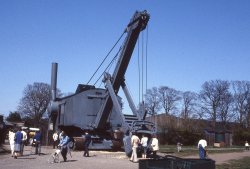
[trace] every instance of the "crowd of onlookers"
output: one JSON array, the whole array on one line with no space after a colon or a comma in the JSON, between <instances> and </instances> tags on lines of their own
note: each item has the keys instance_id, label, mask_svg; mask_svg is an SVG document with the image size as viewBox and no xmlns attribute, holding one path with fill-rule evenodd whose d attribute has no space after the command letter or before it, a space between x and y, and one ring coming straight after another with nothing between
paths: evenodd
<instances>
[{"instance_id":1,"label":"crowd of onlookers","mask_svg":"<svg viewBox=\"0 0 250 169\"><path fill-rule=\"evenodd\" d=\"M25 146L30 145L35 148L35 154L41 155L42 136L41 131L39 128L34 134L34 131L29 131L29 129L21 128L22 127L17 127L14 129L10 129L8 134L10 147L11 151L11 156L15 158L15 159L18 157L23 155L24 150ZM67 154L71 154L71 149L73 148L74 144L74 139L70 137L63 131L54 132L53 137L52 135L53 141L53 148L60 149L60 152L65 162L67 159ZM85 157L89 157L89 150L88 148L91 141L91 137L89 133L85 132L84 138L85 137L84 145L85 149L84 154Z\"/></svg>"},{"instance_id":2,"label":"crowd of onlookers","mask_svg":"<svg viewBox=\"0 0 250 169\"><path fill-rule=\"evenodd\" d=\"M29 130L18 128L14 129L9 129L9 141L11 152L11 156L16 159L18 156L22 156L24 151L24 147L28 145L35 147L35 154L41 155L41 151L42 135L39 128L35 133L31 134ZM134 162L138 162L138 151L143 158L149 158L147 157L156 158L157 156L157 151L159 151L159 143L156 135L148 135L142 134L140 139L136 133L131 133L131 145L132 151L130 161ZM74 145L71 145L72 143L74 144L74 139L71 138L63 131L59 132L54 132L53 137L53 148L59 148L62 156L65 162L67 160L67 156L68 152L71 155L70 151ZM198 143L198 146L200 159L204 159L207 158L207 152L206 148L207 146L207 142L205 139L201 139ZM91 135L87 132L85 132L84 139L84 152L83 157L89 157L89 146L91 142ZM180 153L182 145L179 141L177 144L177 151ZM248 152L249 148L249 145L247 141L245 143L245 148Z\"/></svg>"},{"instance_id":3,"label":"crowd of onlookers","mask_svg":"<svg viewBox=\"0 0 250 169\"><path fill-rule=\"evenodd\" d=\"M156 158L157 156L157 151L159 151L159 143L157 138L156 135L153 135L151 139L146 135L144 133L141 138L141 139L135 134L137 133L132 133L131 139L132 153L131 158L130 156L130 161L134 162L138 162L138 158L137 157L139 151L142 155L142 158L146 158L150 156L153 158Z\"/></svg>"},{"instance_id":4,"label":"crowd of onlookers","mask_svg":"<svg viewBox=\"0 0 250 169\"><path fill-rule=\"evenodd\" d=\"M19 127L17 127L17 128L9 130L9 141L11 152L11 156L15 158L15 159L18 157L23 155L24 150L25 146L30 145L34 147L35 147L35 154L41 155L41 151L42 137L41 130L39 129L32 133L27 129ZM156 135L150 136L149 137L146 135L142 135L141 139L135 134L137 133L131 133L131 142L132 152L130 160L134 162L138 162L138 158L137 157L139 151L141 155L142 153L142 158L147 158L150 154L154 159L157 155L156 154L159 149L159 144ZM53 148L56 149L54 148L60 149L60 152L65 162L67 159L67 154L70 153L70 149L72 148L70 144L74 144L74 140L67 135L64 131L60 131L62 132L54 132L52 137L53 141ZM85 132L84 139L84 151L83 156L85 157L89 157L89 146L91 142L91 135L87 132Z\"/></svg>"},{"instance_id":5,"label":"crowd of onlookers","mask_svg":"<svg viewBox=\"0 0 250 169\"><path fill-rule=\"evenodd\" d=\"M39 154L40 156L41 151L41 147L42 135L40 129L36 131L34 135L30 135L32 134L27 130L25 129L21 129L21 127L17 127L17 128L9 130L9 135L8 133L10 147L11 151L11 155L16 159L18 156L22 156L24 151L24 146L26 146L30 144L35 147L35 154Z\"/></svg>"}]
</instances>

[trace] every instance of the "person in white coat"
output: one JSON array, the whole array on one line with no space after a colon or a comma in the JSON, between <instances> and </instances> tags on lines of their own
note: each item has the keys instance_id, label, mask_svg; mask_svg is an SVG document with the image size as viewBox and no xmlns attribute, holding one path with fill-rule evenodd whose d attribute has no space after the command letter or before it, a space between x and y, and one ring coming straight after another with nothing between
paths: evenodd
<instances>
[{"instance_id":1,"label":"person in white coat","mask_svg":"<svg viewBox=\"0 0 250 169\"><path fill-rule=\"evenodd\" d=\"M207 155L206 150L207 145L207 141L205 139L201 139L201 141L200 139L198 143L199 155L200 159L205 159Z\"/></svg>"},{"instance_id":2,"label":"person in white coat","mask_svg":"<svg viewBox=\"0 0 250 169\"><path fill-rule=\"evenodd\" d=\"M158 140L155 134L152 138L151 145L153 153L153 158L156 158L157 156L157 151L159 151L159 145Z\"/></svg>"},{"instance_id":3,"label":"person in white coat","mask_svg":"<svg viewBox=\"0 0 250 169\"><path fill-rule=\"evenodd\" d=\"M245 141L245 150L249 151L249 145L248 141Z\"/></svg>"},{"instance_id":4,"label":"person in white coat","mask_svg":"<svg viewBox=\"0 0 250 169\"><path fill-rule=\"evenodd\" d=\"M9 142L11 151L11 155L13 158L14 154L14 148L15 140L14 142L15 136L15 134L12 128L9 132Z\"/></svg>"},{"instance_id":5,"label":"person in white coat","mask_svg":"<svg viewBox=\"0 0 250 169\"><path fill-rule=\"evenodd\" d=\"M21 155L23 155L24 147L26 145L27 139L27 134L23 128L21 132L23 135L21 147Z\"/></svg>"},{"instance_id":6,"label":"person in white coat","mask_svg":"<svg viewBox=\"0 0 250 169\"><path fill-rule=\"evenodd\" d=\"M55 146L56 148L59 142L58 139L59 141L59 137L57 132L55 131L52 137L53 137L53 149L55 149Z\"/></svg>"},{"instance_id":7,"label":"person in white coat","mask_svg":"<svg viewBox=\"0 0 250 169\"><path fill-rule=\"evenodd\" d=\"M130 160L130 161L134 162L138 162L137 153L137 149L140 142L140 141L139 137L135 135L135 134L134 132L131 138L132 153Z\"/></svg>"}]
</instances>

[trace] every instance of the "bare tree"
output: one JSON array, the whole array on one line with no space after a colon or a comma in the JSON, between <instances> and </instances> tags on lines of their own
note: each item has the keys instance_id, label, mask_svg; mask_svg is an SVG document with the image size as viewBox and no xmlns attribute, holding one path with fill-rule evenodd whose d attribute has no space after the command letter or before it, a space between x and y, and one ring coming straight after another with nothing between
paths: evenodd
<instances>
[{"instance_id":1,"label":"bare tree","mask_svg":"<svg viewBox=\"0 0 250 169\"><path fill-rule=\"evenodd\" d=\"M170 88L166 86L163 86L159 88L159 92L160 96L159 96L161 104L165 111L166 116L167 115L171 113L172 115L174 111L175 110L177 109L177 102L181 100L180 93L180 92L172 88Z\"/></svg>"},{"instance_id":2,"label":"bare tree","mask_svg":"<svg viewBox=\"0 0 250 169\"><path fill-rule=\"evenodd\" d=\"M227 81L217 80L214 80L206 82L202 85L202 89L200 93L200 97L203 110L207 113L208 113L213 123L214 128L217 118L221 100L224 95L229 92L228 91L230 86L230 83Z\"/></svg>"},{"instance_id":3,"label":"bare tree","mask_svg":"<svg viewBox=\"0 0 250 169\"><path fill-rule=\"evenodd\" d=\"M234 93L233 95L234 99L234 110L237 115L237 119L240 124L243 125L244 125L244 121L246 123L247 121L247 126L249 126L249 117L250 99L250 82L246 81L233 81L232 84L233 89Z\"/></svg>"},{"instance_id":4,"label":"bare tree","mask_svg":"<svg viewBox=\"0 0 250 169\"><path fill-rule=\"evenodd\" d=\"M199 103L197 111L194 115L194 119L204 119L208 113L207 114L208 110L208 109L200 104ZM200 98L199 96L198 98Z\"/></svg>"},{"instance_id":5,"label":"bare tree","mask_svg":"<svg viewBox=\"0 0 250 169\"><path fill-rule=\"evenodd\" d=\"M247 106L246 104L247 109L246 107L247 117L247 122L248 122L246 127L248 127L249 129L250 125L249 127L250 123L250 96L247 100Z\"/></svg>"},{"instance_id":6,"label":"bare tree","mask_svg":"<svg viewBox=\"0 0 250 169\"><path fill-rule=\"evenodd\" d=\"M182 106L181 117L184 119L188 119L193 115L191 114L195 114L193 113L196 112L195 106L197 105L196 100L197 102L197 94L193 92L188 91L183 93L182 94L182 102L183 100Z\"/></svg>"},{"instance_id":7,"label":"bare tree","mask_svg":"<svg viewBox=\"0 0 250 169\"><path fill-rule=\"evenodd\" d=\"M149 89L146 91L145 98L145 107L146 107L149 114L153 115L157 114L157 113L161 108L160 104L159 95L158 91L156 87L151 88L153 89Z\"/></svg>"},{"instance_id":8,"label":"bare tree","mask_svg":"<svg viewBox=\"0 0 250 169\"><path fill-rule=\"evenodd\" d=\"M27 85L23 92L23 96L20 101L18 108L19 111L22 112L23 115L30 118L34 120L34 125L38 128L42 118L43 117L46 115L45 113L49 102L51 97L51 94L50 85L43 83L35 83L32 85Z\"/></svg>"},{"instance_id":9,"label":"bare tree","mask_svg":"<svg viewBox=\"0 0 250 169\"><path fill-rule=\"evenodd\" d=\"M220 121L221 121L224 126L225 127L227 123L228 122L232 120L234 116L234 114L232 110L233 97L231 93L229 91L225 91L225 92L221 97L219 104L218 111L218 117Z\"/></svg>"}]
</instances>

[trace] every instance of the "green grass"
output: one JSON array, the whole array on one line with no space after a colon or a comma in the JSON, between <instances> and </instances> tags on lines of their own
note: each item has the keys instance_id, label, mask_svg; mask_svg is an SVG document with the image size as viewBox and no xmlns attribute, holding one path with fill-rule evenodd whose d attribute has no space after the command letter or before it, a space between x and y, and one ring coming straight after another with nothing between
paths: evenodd
<instances>
[{"instance_id":1,"label":"green grass","mask_svg":"<svg viewBox=\"0 0 250 169\"><path fill-rule=\"evenodd\" d=\"M165 145L164 146L160 146L160 152L168 154L171 154L178 157L182 157L194 155L198 155L198 149L194 146L183 146L182 149L183 151L178 153L175 145ZM250 157L246 157L238 160L232 160L225 164L216 165L216 169L250 169ZM210 154L227 153L240 152L244 151L244 147L240 146L232 146L234 147L226 148L218 148L208 147L208 153Z\"/></svg>"},{"instance_id":2,"label":"green grass","mask_svg":"<svg viewBox=\"0 0 250 169\"><path fill-rule=\"evenodd\" d=\"M176 156L181 157L193 155L198 155L198 148L194 146L184 146L182 147L182 151L178 153L176 147L177 146L169 145L163 145L165 146L160 146L160 152L168 154L172 154ZM236 152L240 152L244 151L244 147L234 146L233 147L227 148L218 148L208 147L208 153L210 154L225 153Z\"/></svg>"}]
</instances>

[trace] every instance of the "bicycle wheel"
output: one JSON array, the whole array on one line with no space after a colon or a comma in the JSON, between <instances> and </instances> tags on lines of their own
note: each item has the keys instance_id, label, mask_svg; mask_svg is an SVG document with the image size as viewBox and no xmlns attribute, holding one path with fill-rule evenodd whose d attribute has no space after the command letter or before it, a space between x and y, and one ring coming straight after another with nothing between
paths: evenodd
<instances>
[{"instance_id":1,"label":"bicycle wheel","mask_svg":"<svg viewBox=\"0 0 250 169\"><path fill-rule=\"evenodd\" d=\"M34 155L35 153L35 147L31 146L30 151L30 155Z\"/></svg>"},{"instance_id":2,"label":"bicycle wheel","mask_svg":"<svg viewBox=\"0 0 250 169\"><path fill-rule=\"evenodd\" d=\"M54 160L55 162L54 158L55 160L55 156L53 152L48 159L48 163L55 163Z\"/></svg>"},{"instance_id":3,"label":"bicycle wheel","mask_svg":"<svg viewBox=\"0 0 250 169\"><path fill-rule=\"evenodd\" d=\"M54 157L54 163L60 163L59 156L59 154L55 154Z\"/></svg>"}]
</instances>

